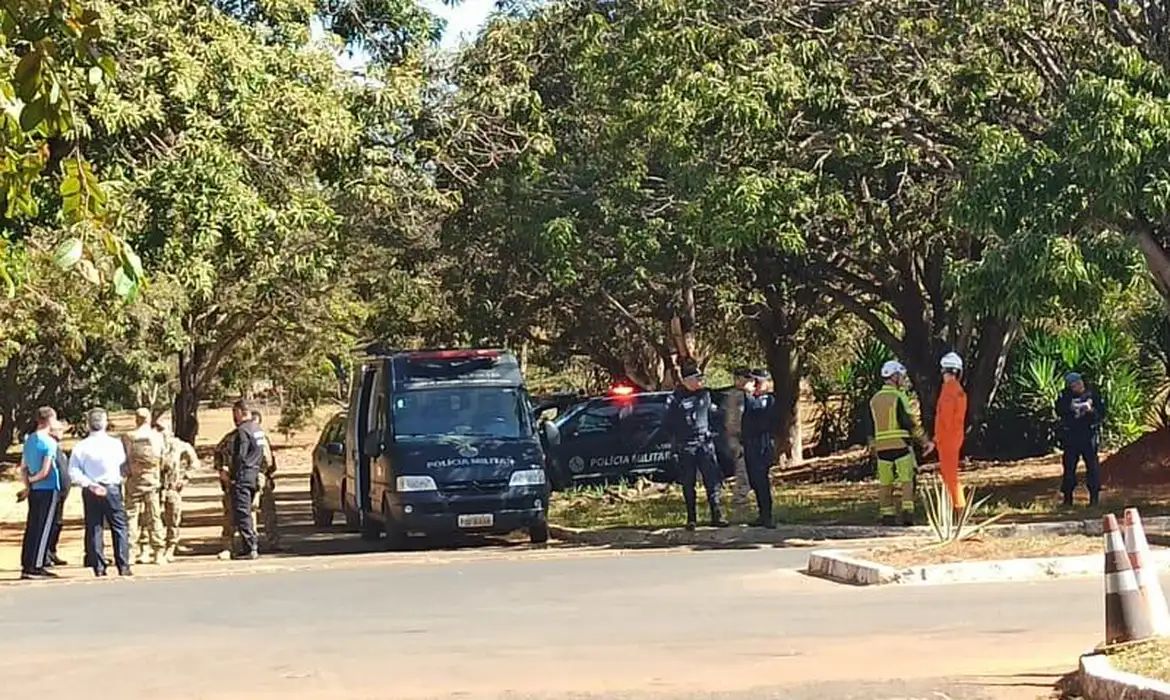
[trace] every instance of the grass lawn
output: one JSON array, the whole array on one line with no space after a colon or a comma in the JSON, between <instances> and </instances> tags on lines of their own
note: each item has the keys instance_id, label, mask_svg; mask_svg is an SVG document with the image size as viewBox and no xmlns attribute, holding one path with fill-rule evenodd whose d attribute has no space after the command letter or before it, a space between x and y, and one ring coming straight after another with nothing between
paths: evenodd
<instances>
[{"instance_id":1,"label":"grass lawn","mask_svg":"<svg viewBox=\"0 0 1170 700\"><path fill-rule=\"evenodd\" d=\"M1102 548L1101 538L1096 536L1070 535L1021 538L988 537L938 545L910 542L887 545L851 552L860 558L898 568L920 565L973 561L987 561L1023 558L1076 556L1090 554L1100 555Z\"/></svg>"},{"instance_id":2,"label":"grass lawn","mask_svg":"<svg viewBox=\"0 0 1170 700\"><path fill-rule=\"evenodd\" d=\"M1170 494L1147 489L1137 492L1104 489L1100 507L1087 508L1087 495L1082 486L1076 494L1077 502L1072 508L1062 505L1059 490L1061 467L1058 454L1019 462L970 462L963 467L963 483L977 488L976 497L992 496L977 515L976 521L997 513L1006 512L1000 523L1097 518L1107 512L1118 512L1126 506L1140 506L1145 516L1170 513ZM863 451L856 451L828 458L812 460L796 468L772 471L775 512L778 522L790 524L877 524L877 484L872 478L872 468ZM686 520L681 490L677 485L642 484L588 487L554 495L550 508L551 521L568 527L589 528L622 527L652 528L682 526ZM730 505L730 482L725 483L723 498L725 509ZM700 488L700 522L706 518L705 505ZM926 523L920 507L917 521ZM752 502L750 518L754 518L754 498Z\"/></svg>"},{"instance_id":3,"label":"grass lawn","mask_svg":"<svg viewBox=\"0 0 1170 700\"><path fill-rule=\"evenodd\" d=\"M1170 683L1170 639L1156 639L1135 644L1122 646L1108 652L1110 662L1120 670L1142 676Z\"/></svg>"}]
</instances>

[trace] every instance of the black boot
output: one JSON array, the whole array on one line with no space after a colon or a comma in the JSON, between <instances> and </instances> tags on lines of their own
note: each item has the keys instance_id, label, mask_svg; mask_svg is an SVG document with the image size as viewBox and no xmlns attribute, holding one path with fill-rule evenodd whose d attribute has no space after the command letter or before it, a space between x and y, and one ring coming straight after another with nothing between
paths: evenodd
<instances>
[{"instance_id":1,"label":"black boot","mask_svg":"<svg viewBox=\"0 0 1170 700\"><path fill-rule=\"evenodd\" d=\"M892 526L896 525L896 517L893 515L881 515L881 525L886 526Z\"/></svg>"},{"instance_id":2,"label":"black boot","mask_svg":"<svg viewBox=\"0 0 1170 700\"><path fill-rule=\"evenodd\" d=\"M1095 507L1099 505L1099 493L1090 493L1089 506L1091 507Z\"/></svg>"},{"instance_id":3,"label":"black boot","mask_svg":"<svg viewBox=\"0 0 1170 700\"><path fill-rule=\"evenodd\" d=\"M1070 492L1067 493L1064 493L1063 498L1063 506L1073 506L1073 494Z\"/></svg>"},{"instance_id":4,"label":"black boot","mask_svg":"<svg viewBox=\"0 0 1170 700\"><path fill-rule=\"evenodd\" d=\"M710 505L711 523L712 527L728 527L729 523L723 519L720 508L715 502Z\"/></svg>"},{"instance_id":5,"label":"black boot","mask_svg":"<svg viewBox=\"0 0 1170 700\"><path fill-rule=\"evenodd\" d=\"M914 515L912 511L903 511L901 517L901 524L904 526L909 527L914 525Z\"/></svg>"}]
</instances>

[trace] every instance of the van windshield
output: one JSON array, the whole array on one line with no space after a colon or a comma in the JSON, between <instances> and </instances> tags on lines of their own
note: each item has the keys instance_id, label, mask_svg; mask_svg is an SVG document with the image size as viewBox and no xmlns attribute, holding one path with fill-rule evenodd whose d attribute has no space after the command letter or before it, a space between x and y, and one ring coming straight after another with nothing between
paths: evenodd
<instances>
[{"instance_id":1,"label":"van windshield","mask_svg":"<svg viewBox=\"0 0 1170 700\"><path fill-rule=\"evenodd\" d=\"M459 435L511 439L527 437L528 421L523 397L519 389L495 387L456 387L450 388L421 389L398 393L394 399L394 430L396 437L402 438Z\"/></svg>"}]
</instances>

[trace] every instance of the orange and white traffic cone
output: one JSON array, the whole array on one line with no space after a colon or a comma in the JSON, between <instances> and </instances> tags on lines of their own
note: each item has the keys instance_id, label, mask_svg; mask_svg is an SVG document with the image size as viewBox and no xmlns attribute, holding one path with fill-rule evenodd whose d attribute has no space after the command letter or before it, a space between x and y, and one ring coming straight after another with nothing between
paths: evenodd
<instances>
[{"instance_id":1,"label":"orange and white traffic cone","mask_svg":"<svg viewBox=\"0 0 1170 700\"><path fill-rule=\"evenodd\" d=\"M1104 516L1105 558L1105 594L1106 630L1105 641L1107 645L1144 639L1154 635L1137 580L1131 567L1123 536L1116 517L1111 513Z\"/></svg>"},{"instance_id":2,"label":"orange and white traffic cone","mask_svg":"<svg viewBox=\"0 0 1170 700\"><path fill-rule=\"evenodd\" d=\"M1136 508L1126 508L1124 515L1125 528L1124 535L1128 556L1144 601L1153 633L1159 636L1170 636L1170 611L1157 575L1157 568L1150 560L1150 550L1139 513Z\"/></svg>"}]
</instances>

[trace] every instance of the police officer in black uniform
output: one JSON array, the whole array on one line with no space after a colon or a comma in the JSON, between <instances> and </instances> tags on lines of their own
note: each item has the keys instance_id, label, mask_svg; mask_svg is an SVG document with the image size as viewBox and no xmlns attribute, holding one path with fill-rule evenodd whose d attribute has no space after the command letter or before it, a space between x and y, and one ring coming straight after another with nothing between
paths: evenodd
<instances>
[{"instance_id":1,"label":"police officer in black uniform","mask_svg":"<svg viewBox=\"0 0 1170 700\"><path fill-rule=\"evenodd\" d=\"M717 462L714 444L709 424L712 402L709 391L703 386L703 375L696 366L687 366L682 369L682 385L674 391L667 403L666 426L671 438L679 465L679 475L687 510L687 529L694 529L697 521L696 508L696 477L702 475L711 515L711 524L716 527L728 526L720 511L720 494L722 474Z\"/></svg>"},{"instance_id":2,"label":"police officer in black uniform","mask_svg":"<svg viewBox=\"0 0 1170 700\"><path fill-rule=\"evenodd\" d=\"M258 485L258 480L263 464L265 435L253 418L251 409L247 402L240 400L233 405L233 418L238 428L233 440L230 476L234 524L244 543L244 550L237 553L237 558L258 559L258 548L257 537L252 515L252 506Z\"/></svg>"},{"instance_id":3,"label":"police officer in black uniform","mask_svg":"<svg viewBox=\"0 0 1170 700\"><path fill-rule=\"evenodd\" d=\"M775 458L775 447L773 431L777 423L778 412L774 395L764 392L764 387L769 378L768 371L754 368L750 373L755 383L755 391L746 397L742 422L742 440L745 464L750 486L756 496L759 518L752 526L770 528L775 527L772 511L773 504L769 472Z\"/></svg>"}]
</instances>

